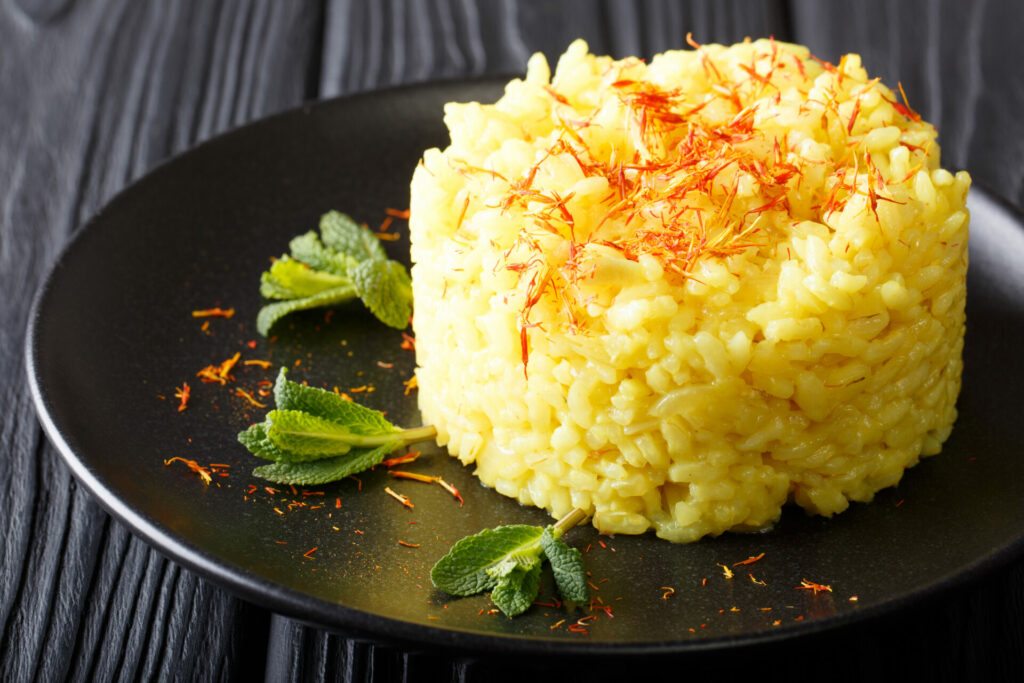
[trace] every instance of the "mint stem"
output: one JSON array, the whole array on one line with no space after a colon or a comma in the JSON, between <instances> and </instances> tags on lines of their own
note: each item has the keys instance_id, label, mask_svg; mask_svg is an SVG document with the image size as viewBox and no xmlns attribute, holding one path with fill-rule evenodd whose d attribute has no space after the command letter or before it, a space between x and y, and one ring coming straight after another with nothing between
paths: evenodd
<instances>
[{"instance_id":1,"label":"mint stem","mask_svg":"<svg viewBox=\"0 0 1024 683\"><path fill-rule=\"evenodd\" d=\"M425 425L420 427L407 429L402 430L402 436L405 446L413 443L435 439L437 435L437 429L432 425Z\"/></svg>"},{"instance_id":2,"label":"mint stem","mask_svg":"<svg viewBox=\"0 0 1024 683\"><path fill-rule=\"evenodd\" d=\"M575 508L555 523L552 528L552 534L557 538L559 538L568 530L576 526L588 516L587 512L579 508Z\"/></svg>"},{"instance_id":3,"label":"mint stem","mask_svg":"<svg viewBox=\"0 0 1024 683\"><path fill-rule=\"evenodd\" d=\"M401 445L406 446L418 442L434 439L438 433L434 425L426 425L420 427L400 430L396 433L387 433L369 436L350 434L338 439L356 447L377 447L392 441L397 437L401 440Z\"/></svg>"}]
</instances>

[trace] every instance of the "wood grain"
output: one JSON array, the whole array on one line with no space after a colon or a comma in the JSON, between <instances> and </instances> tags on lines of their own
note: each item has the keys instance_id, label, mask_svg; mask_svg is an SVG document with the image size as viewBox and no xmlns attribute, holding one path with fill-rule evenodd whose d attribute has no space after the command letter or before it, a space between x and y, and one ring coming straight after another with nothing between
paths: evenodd
<instances>
[{"instance_id":1,"label":"wood grain","mask_svg":"<svg viewBox=\"0 0 1024 683\"><path fill-rule=\"evenodd\" d=\"M0 569L0 680L126 679L172 676L188 680L232 679L247 671L262 673L263 657L251 660L251 651L261 652L266 641L268 615L168 562L107 517L92 498L79 489L40 432L27 391L22 349L31 295L67 237L117 191L162 160L221 130L295 104L315 94L306 80L320 58L310 37L320 35L322 8L316 3L240 2L143 3L115 0L100 2L25 2L0 5L0 150L0 289L6 297L0 312L0 371L11 380L0 391L2 461L0 483L8 493Z\"/></svg>"},{"instance_id":2,"label":"wood grain","mask_svg":"<svg viewBox=\"0 0 1024 683\"><path fill-rule=\"evenodd\" d=\"M1024 88L1019 4L1002 0L828 3L806 0L765 2L566 0L312 0L297 2L254 0L140 2L136 0L9 0L0 6L0 317L0 400L0 490L7 491L7 511L0 524L0 680L324 680L511 680L557 672L569 681L637 675L622 664L475 660L369 644L301 625L234 597L160 556L110 518L75 482L39 429L24 380L23 343L31 296L64 243L112 195L170 155L241 123L313 99L416 81L521 72L530 53L542 50L552 61L575 37L584 37L597 52L645 57L683 45L687 31L701 42L727 42L764 35L807 43L822 58L836 60L844 51L860 51L870 72L905 85L912 104L940 128L945 165L968 168L974 177L1020 205L1024 200ZM983 674L1006 681L1024 672L1024 563L1019 562L936 602L841 632L788 645L667 661L690 676L791 678L795 670L834 672L836 680L965 680Z\"/></svg>"}]
</instances>

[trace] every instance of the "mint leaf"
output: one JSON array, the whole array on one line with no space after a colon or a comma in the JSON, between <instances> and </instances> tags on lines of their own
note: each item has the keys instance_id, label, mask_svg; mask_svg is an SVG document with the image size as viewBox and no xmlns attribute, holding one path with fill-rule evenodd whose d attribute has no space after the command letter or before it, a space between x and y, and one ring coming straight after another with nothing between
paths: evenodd
<instances>
[{"instance_id":1,"label":"mint leaf","mask_svg":"<svg viewBox=\"0 0 1024 683\"><path fill-rule=\"evenodd\" d=\"M286 369L282 367L274 386L274 398L279 410L302 411L316 416L333 420L345 424L354 434L367 435L393 433L401 431L384 418L383 414L378 411L367 408L327 390L306 386L286 379Z\"/></svg>"},{"instance_id":2,"label":"mint leaf","mask_svg":"<svg viewBox=\"0 0 1024 683\"><path fill-rule=\"evenodd\" d=\"M557 537L550 526L545 528L540 539L540 544L546 557L551 564L557 589L564 600L579 603L586 603L590 599L589 589L580 551L567 545Z\"/></svg>"},{"instance_id":3,"label":"mint leaf","mask_svg":"<svg viewBox=\"0 0 1024 683\"><path fill-rule=\"evenodd\" d=\"M486 574L497 582L509 575L515 568L523 566L514 559L507 557L501 560L496 564L486 568L485 570ZM529 565L532 567L534 562Z\"/></svg>"},{"instance_id":4,"label":"mint leaf","mask_svg":"<svg viewBox=\"0 0 1024 683\"><path fill-rule=\"evenodd\" d=\"M298 456L317 455L324 456L345 454L352 448L352 432L339 423L300 411L280 410L273 410L266 415L267 433L271 441L281 449L293 453Z\"/></svg>"},{"instance_id":5,"label":"mint leaf","mask_svg":"<svg viewBox=\"0 0 1024 683\"><path fill-rule=\"evenodd\" d=\"M351 269L356 265L357 261L345 254L329 248L324 245L313 230L292 239L289 244L290 251L292 258L306 264L312 268L345 277Z\"/></svg>"},{"instance_id":6,"label":"mint leaf","mask_svg":"<svg viewBox=\"0 0 1024 683\"><path fill-rule=\"evenodd\" d=\"M515 567L529 568L539 563L541 528L527 525L508 525L486 530L460 540L451 549L431 570L431 579L435 587L454 595L468 596L490 589L497 585L498 579L487 570L503 565L510 570Z\"/></svg>"},{"instance_id":7,"label":"mint leaf","mask_svg":"<svg viewBox=\"0 0 1024 683\"><path fill-rule=\"evenodd\" d=\"M336 457L341 454L351 453L355 449L342 443L335 448L326 448L322 450L313 445L306 449L282 448L271 436L272 424L268 421L250 426L238 435L238 439L252 454L265 459L291 463L306 463ZM401 446L401 440L400 436L394 440ZM348 450L343 450L347 446Z\"/></svg>"},{"instance_id":8,"label":"mint leaf","mask_svg":"<svg viewBox=\"0 0 1024 683\"><path fill-rule=\"evenodd\" d=\"M362 406L325 390L296 383L286 379L287 370L282 367L275 382L274 393L277 409L269 411L263 423L255 424L238 434L238 440L257 457L276 461L253 471L256 475L279 483L322 484L349 476L380 463L388 453L402 446L436 437L437 431L432 425L403 430L387 421L380 412Z\"/></svg>"},{"instance_id":9,"label":"mint leaf","mask_svg":"<svg viewBox=\"0 0 1024 683\"><path fill-rule=\"evenodd\" d=\"M270 270L262 273L260 293L266 298L288 299L309 297L336 288L352 284L348 278L322 270L316 270L303 263L283 255L272 264Z\"/></svg>"},{"instance_id":10,"label":"mint leaf","mask_svg":"<svg viewBox=\"0 0 1024 683\"><path fill-rule=\"evenodd\" d=\"M353 447L369 447L374 448L385 443L403 443L403 436L395 430L382 433L360 434L353 430L349 424L297 410L274 410L267 413L265 420L268 438L278 447L303 459L311 459L304 456L316 456L339 455L347 452ZM358 427L364 427L360 423L354 423Z\"/></svg>"},{"instance_id":11,"label":"mint leaf","mask_svg":"<svg viewBox=\"0 0 1024 683\"><path fill-rule=\"evenodd\" d=\"M388 259L381 243L371 231L340 212L330 211L322 216L320 222L321 238L311 231L295 237L289 243L290 253L275 261L261 276L260 292L264 298L280 300L262 307L257 317L257 328L261 335L267 336L272 326L282 317L298 310L337 305L358 296L375 316L387 325L400 329L406 328L412 309L411 280L403 264Z\"/></svg>"},{"instance_id":12,"label":"mint leaf","mask_svg":"<svg viewBox=\"0 0 1024 683\"><path fill-rule=\"evenodd\" d=\"M346 285L326 290L318 294L303 298L277 302L263 306L257 316L257 330L263 336L267 336L272 326L282 317L295 311L335 305L356 298L355 288L350 285Z\"/></svg>"},{"instance_id":13,"label":"mint leaf","mask_svg":"<svg viewBox=\"0 0 1024 683\"><path fill-rule=\"evenodd\" d=\"M400 440L371 449L355 449L344 455L305 463L279 462L255 468L252 474L276 483L308 486L326 484L358 473L380 464L390 452L400 445Z\"/></svg>"},{"instance_id":14,"label":"mint leaf","mask_svg":"<svg viewBox=\"0 0 1024 683\"><path fill-rule=\"evenodd\" d=\"M585 510L576 508L552 526L507 525L485 530L460 540L432 567L430 576L435 587L453 595L468 596L491 589L491 600L510 618L527 610L538 595L542 560L545 556L552 565L558 590L566 601L586 602L589 598L581 554L558 539L587 516Z\"/></svg>"},{"instance_id":15,"label":"mint leaf","mask_svg":"<svg viewBox=\"0 0 1024 683\"><path fill-rule=\"evenodd\" d=\"M386 324L397 329L404 329L407 325L412 312L413 301L410 277L404 266L396 261L367 260L358 264L351 274L352 280L359 296L364 303L377 318Z\"/></svg>"},{"instance_id":16,"label":"mint leaf","mask_svg":"<svg viewBox=\"0 0 1024 683\"><path fill-rule=\"evenodd\" d=\"M324 244L331 249L344 254L360 262L367 260L386 260L387 256L379 240L366 228L361 226L348 216L337 211L330 211L322 215L319 226Z\"/></svg>"},{"instance_id":17,"label":"mint leaf","mask_svg":"<svg viewBox=\"0 0 1024 683\"><path fill-rule=\"evenodd\" d=\"M502 578L498 582L491 594L491 598L495 605L508 617L514 617L526 611L535 600L539 592L541 573L541 564L538 560L532 567L528 568L517 566Z\"/></svg>"},{"instance_id":18,"label":"mint leaf","mask_svg":"<svg viewBox=\"0 0 1024 683\"><path fill-rule=\"evenodd\" d=\"M265 459L277 461L294 459L294 455L290 454L277 446L270 439L267 433L267 425L263 423L252 425L238 434L237 438L252 454Z\"/></svg>"}]
</instances>

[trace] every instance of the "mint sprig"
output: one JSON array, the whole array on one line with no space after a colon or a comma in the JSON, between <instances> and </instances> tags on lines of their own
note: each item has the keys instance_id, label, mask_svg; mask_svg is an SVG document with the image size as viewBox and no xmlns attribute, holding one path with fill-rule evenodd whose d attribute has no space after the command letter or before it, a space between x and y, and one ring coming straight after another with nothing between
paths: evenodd
<instances>
[{"instance_id":1,"label":"mint sprig","mask_svg":"<svg viewBox=\"0 0 1024 683\"><path fill-rule=\"evenodd\" d=\"M292 239L289 245L290 253L275 261L261 276L260 292L265 298L277 300L263 306L257 317L257 331L266 337L275 323L284 316L299 310L337 305L358 297L376 317L389 326L404 330L412 311L412 293L410 276L402 264L388 259L380 242L371 231L340 212L330 211L322 216L320 222L320 236L311 231Z\"/></svg>"},{"instance_id":2,"label":"mint sprig","mask_svg":"<svg viewBox=\"0 0 1024 683\"><path fill-rule=\"evenodd\" d=\"M492 602L509 618L525 612L538 596L542 562L545 558L551 563L558 591L564 600L582 604L589 600L589 590L580 552L560 540L562 535L585 518L587 513L577 507L556 523L545 527L525 525L504 525L466 537L454 544L449 552L435 564L431 571L431 579L435 587L453 595L467 596L490 590Z\"/></svg>"},{"instance_id":3,"label":"mint sprig","mask_svg":"<svg viewBox=\"0 0 1024 683\"><path fill-rule=\"evenodd\" d=\"M329 391L296 383L286 379L286 369L282 367L274 386L274 395L277 408L268 412L263 422L251 426L237 435L239 440L253 455L275 462L253 470L256 476L281 484L316 485L338 480L380 464L391 451L415 442L433 439L437 434L433 425L404 430L388 422L380 412L367 408Z\"/></svg>"}]
</instances>

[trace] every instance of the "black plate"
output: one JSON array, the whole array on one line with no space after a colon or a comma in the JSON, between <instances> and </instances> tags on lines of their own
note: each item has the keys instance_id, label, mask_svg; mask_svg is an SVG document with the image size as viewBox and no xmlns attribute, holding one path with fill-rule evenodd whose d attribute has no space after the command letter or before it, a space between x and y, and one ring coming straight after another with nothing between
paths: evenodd
<instances>
[{"instance_id":1,"label":"black plate","mask_svg":"<svg viewBox=\"0 0 1024 683\"><path fill-rule=\"evenodd\" d=\"M248 473L256 462L235 440L235 433L264 414L224 387L198 383L194 373L235 353L290 366L292 378L347 390L370 384L376 391L353 395L405 425L418 424L414 398L402 394L415 360L400 338L353 305L326 321L323 310L302 314L279 326L275 342L259 338L254 328L260 272L294 235L316 226L319 214L334 207L376 226L387 207L406 208L410 174L424 148L447 144L441 108L446 100L495 99L501 84L486 81L409 87L325 102L267 119L212 140L164 165L114 199L67 247L37 298L28 339L29 375L41 422L76 476L114 515L171 558L256 602L311 623L383 640L500 652L645 653L694 651L798 636L881 614L961 582L1018 555L1024 544L1024 465L1019 393L1024 371L1018 345L1024 331L1024 231L1020 217L980 188L973 189L966 368L958 423L943 453L912 469L898 487L829 521L789 509L771 533L727 536L679 547L648 536L601 538L591 528L577 528L566 538L582 549L599 596L612 614L538 606L513 621L490 613L486 596L452 600L432 589L427 571L454 539L500 523L546 523L547 517L482 487L459 463L435 449L407 469L441 475L463 490L463 509L439 487L391 479L380 470L350 481L319 488L323 495L269 493ZM207 487L174 456L232 467ZM189 312L218 304L238 310L234 319L213 319L207 334ZM240 365L235 386L251 389L275 371ZM186 380L194 387L189 408L178 414L172 393ZM720 566L761 554L765 556L726 579ZM404 239L386 244L393 257L408 260L404 221L397 222ZM416 508L407 510L383 492L386 485L411 497ZM795 590L804 578L832 586L832 593ZM572 632L567 627L587 614L587 634Z\"/></svg>"}]
</instances>

